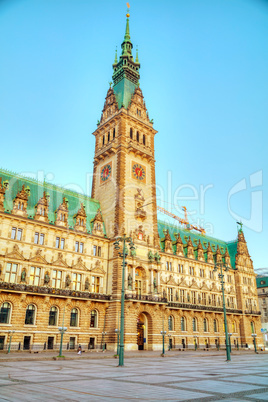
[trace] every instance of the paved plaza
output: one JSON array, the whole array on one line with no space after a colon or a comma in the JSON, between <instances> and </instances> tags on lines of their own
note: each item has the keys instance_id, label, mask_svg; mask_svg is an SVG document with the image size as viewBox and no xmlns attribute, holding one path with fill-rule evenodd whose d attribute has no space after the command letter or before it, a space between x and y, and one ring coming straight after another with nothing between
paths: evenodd
<instances>
[{"instance_id":1,"label":"paved plaza","mask_svg":"<svg viewBox=\"0 0 268 402\"><path fill-rule=\"evenodd\" d=\"M14 357L7 361L0 360L0 401L6 401L161 401L251 401L268 401L268 354L240 354L232 355L232 362L226 363L224 353L168 353L165 358L160 357L158 353L149 353L140 355L137 351L136 354L126 355L124 367L117 367L118 360L107 356L91 356L62 361L40 360L34 356L30 361L17 361Z\"/></svg>"}]
</instances>

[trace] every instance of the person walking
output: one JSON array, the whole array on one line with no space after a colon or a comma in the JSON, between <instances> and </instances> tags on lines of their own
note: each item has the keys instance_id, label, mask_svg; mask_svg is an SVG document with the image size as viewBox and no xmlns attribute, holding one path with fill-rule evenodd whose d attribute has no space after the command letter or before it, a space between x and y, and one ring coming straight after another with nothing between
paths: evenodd
<instances>
[{"instance_id":1,"label":"person walking","mask_svg":"<svg viewBox=\"0 0 268 402\"><path fill-rule=\"evenodd\" d=\"M78 353L76 354L81 355L82 353L82 348L80 344L78 348Z\"/></svg>"}]
</instances>

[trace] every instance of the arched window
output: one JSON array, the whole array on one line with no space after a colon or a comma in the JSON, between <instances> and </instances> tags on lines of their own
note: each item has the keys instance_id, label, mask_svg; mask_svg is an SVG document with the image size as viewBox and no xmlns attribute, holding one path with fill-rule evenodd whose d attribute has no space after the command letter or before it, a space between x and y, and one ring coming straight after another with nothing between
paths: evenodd
<instances>
[{"instance_id":1,"label":"arched window","mask_svg":"<svg viewBox=\"0 0 268 402\"><path fill-rule=\"evenodd\" d=\"M54 307L51 307L49 314L49 326L56 326L57 324L57 319L58 311L57 307L53 306Z\"/></svg>"},{"instance_id":2,"label":"arched window","mask_svg":"<svg viewBox=\"0 0 268 402\"><path fill-rule=\"evenodd\" d=\"M206 318L205 317L203 322L204 324L204 332L208 332L208 322Z\"/></svg>"},{"instance_id":3,"label":"arched window","mask_svg":"<svg viewBox=\"0 0 268 402\"><path fill-rule=\"evenodd\" d=\"M193 318L192 323L193 331L196 332L198 331L197 324L197 319L195 318Z\"/></svg>"},{"instance_id":4,"label":"arched window","mask_svg":"<svg viewBox=\"0 0 268 402\"><path fill-rule=\"evenodd\" d=\"M105 142L105 136L103 134L103 142L102 140L104 146Z\"/></svg>"},{"instance_id":5,"label":"arched window","mask_svg":"<svg viewBox=\"0 0 268 402\"><path fill-rule=\"evenodd\" d=\"M0 323L3 324L9 324L10 322L10 317L11 307L10 303L6 302L2 304L0 311Z\"/></svg>"},{"instance_id":6,"label":"arched window","mask_svg":"<svg viewBox=\"0 0 268 402\"><path fill-rule=\"evenodd\" d=\"M168 330L170 331L174 331L174 320L173 316L169 316L168 319Z\"/></svg>"},{"instance_id":7,"label":"arched window","mask_svg":"<svg viewBox=\"0 0 268 402\"><path fill-rule=\"evenodd\" d=\"M218 332L218 323L216 319L214 319L213 324L214 328L214 332Z\"/></svg>"},{"instance_id":8,"label":"arched window","mask_svg":"<svg viewBox=\"0 0 268 402\"><path fill-rule=\"evenodd\" d=\"M185 317L181 317L181 331L186 331L186 321Z\"/></svg>"},{"instance_id":9,"label":"arched window","mask_svg":"<svg viewBox=\"0 0 268 402\"><path fill-rule=\"evenodd\" d=\"M139 142L139 132L137 130L136 137L137 142Z\"/></svg>"},{"instance_id":10,"label":"arched window","mask_svg":"<svg viewBox=\"0 0 268 402\"><path fill-rule=\"evenodd\" d=\"M90 327L95 328L97 328L97 319L98 317L97 312L96 310L92 310L91 312L90 323Z\"/></svg>"},{"instance_id":11,"label":"arched window","mask_svg":"<svg viewBox=\"0 0 268 402\"><path fill-rule=\"evenodd\" d=\"M253 321L251 321L251 332L254 333L255 333L255 326Z\"/></svg>"},{"instance_id":12,"label":"arched window","mask_svg":"<svg viewBox=\"0 0 268 402\"><path fill-rule=\"evenodd\" d=\"M113 130L113 140L115 137L115 127Z\"/></svg>"},{"instance_id":13,"label":"arched window","mask_svg":"<svg viewBox=\"0 0 268 402\"><path fill-rule=\"evenodd\" d=\"M237 332L236 329L236 324L234 320L232 323L232 333L236 333Z\"/></svg>"},{"instance_id":14,"label":"arched window","mask_svg":"<svg viewBox=\"0 0 268 402\"><path fill-rule=\"evenodd\" d=\"M134 129L130 128L130 138L133 139L133 130Z\"/></svg>"},{"instance_id":15,"label":"arched window","mask_svg":"<svg viewBox=\"0 0 268 402\"><path fill-rule=\"evenodd\" d=\"M34 305L32 304L31 304L27 306L25 317L25 325L34 325L35 317L35 310L36 310Z\"/></svg>"},{"instance_id":16,"label":"arched window","mask_svg":"<svg viewBox=\"0 0 268 402\"><path fill-rule=\"evenodd\" d=\"M110 140L110 132L108 132L108 143Z\"/></svg>"},{"instance_id":17,"label":"arched window","mask_svg":"<svg viewBox=\"0 0 268 402\"><path fill-rule=\"evenodd\" d=\"M75 308L74 307L71 311L70 320L70 326L74 327L78 327L78 310Z\"/></svg>"},{"instance_id":18,"label":"arched window","mask_svg":"<svg viewBox=\"0 0 268 402\"><path fill-rule=\"evenodd\" d=\"M144 134L143 137L143 145L146 145L146 138Z\"/></svg>"}]
</instances>

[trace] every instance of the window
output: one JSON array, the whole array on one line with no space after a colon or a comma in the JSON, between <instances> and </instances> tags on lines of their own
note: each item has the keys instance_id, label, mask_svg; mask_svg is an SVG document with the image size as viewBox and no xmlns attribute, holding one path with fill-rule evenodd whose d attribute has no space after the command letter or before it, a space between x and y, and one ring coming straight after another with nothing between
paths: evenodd
<instances>
[{"instance_id":1,"label":"window","mask_svg":"<svg viewBox=\"0 0 268 402\"><path fill-rule=\"evenodd\" d=\"M186 321L185 317L181 317L181 331L186 331Z\"/></svg>"},{"instance_id":2,"label":"window","mask_svg":"<svg viewBox=\"0 0 268 402\"><path fill-rule=\"evenodd\" d=\"M61 288L62 272L62 271L57 270L53 270L52 273L52 287L57 288Z\"/></svg>"},{"instance_id":3,"label":"window","mask_svg":"<svg viewBox=\"0 0 268 402\"><path fill-rule=\"evenodd\" d=\"M10 317L11 307L10 303L6 302L2 304L0 311L0 323L3 324L9 324L10 322Z\"/></svg>"},{"instance_id":4,"label":"window","mask_svg":"<svg viewBox=\"0 0 268 402\"><path fill-rule=\"evenodd\" d=\"M64 249L65 244L65 240L64 238L56 237L56 246L54 247Z\"/></svg>"},{"instance_id":5,"label":"window","mask_svg":"<svg viewBox=\"0 0 268 402\"><path fill-rule=\"evenodd\" d=\"M215 306L216 306L216 295L214 294L212 294L212 305Z\"/></svg>"},{"instance_id":6,"label":"window","mask_svg":"<svg viewBox=\"0 0 268 402\"><path fill-rule=\"evenodd\" d=\"M209 276L210 274L210 279L214 279L214 272L212 271L210 271Z\"/></svg>"},{"instance_id":7,"label":"window","mask_svg":"<svg viewBox=\"0 0 268 402\"><path fill-rule=\"evenodd\" d=\"M35 245L36 244L44 245L44 235L43 233L35 232L34 241Z\"/></svg>"},{"instance_id":8,"label":"window","mask_svg":"<svg viewBox=\"0 0 268 402\"><path fill-rule=\"evenodd\" d=\"M204 328L204 332L208 332L208 322L206 318L205 317L203 322Z\"/></svg>"},{"instance_id":9,"label":"window","mask_svg":"<svg viewBox=\"0 0 268 402\"><path fill-rule=\"evenodd\" d=\"M139 132L137 130L136 137L137 142L139 142Z\"/></svg>"},{"instance_id":10,"label":"window","mask_svg":"<svg viewBox=\"0 0 268 402\"><path fill-rule=\"evenodd\" d=\"M75 244L75 252L78 252L83 253L84 247L84 243L76 241Z\"/></svg>"},{"instance_id":11,"label":"window","mask_svg":"<svg viewBox=\"0 0 268 402\"><path fill-rule=\"evenodd\" d=\"M166 267L167 271L172 271L172 263L170 262L166 262Z\"/></svg>"},{"instance_id":12,"label":"window","mask_svg":"<svg viewBox=\"0 0 268 402\"><path fill-rule=\"evenodd\" d=\"M4 281L7 282L15 283L16 279L17 272L18 266L18 264L7 263L6 268L5 276Z\"/></svg>"},{"instance_id":13,"label":"window","mask_svg":"<svg viewBox=\"0 0 268 402\"><path fill-rule=\"evenodd\" d=\"M30 274L29 284L32 285L39 286L40 282L40 275L41 269L37 267L31 267Z\"/></svg>"},{"instance_id":14,"label":"window","mask_svg":"<svg viewBox=\"0 0 268 402\"><path fill-rule=\"evenodd\" d=\"M115 127L113 130L113 140L115 137Z\"/></svg>"},{"instance_id":15,"label":"window","mask_svg":"<svg viewBox=\"0 0 268 402\"><path fill-rule=\"evenodd\" d=\"M193 331L196 332L197 332L198 328L197 330L197 319L195 318L193 318L192 323Z\"/></svg>"},{"instance_id":16,"label":"window","mask_svg":"<svg viewBox=\"0 0 268 402\"><path fill-rule=\"evenodd\" d=\"M180 289L180 302L184 303L185 301L185 291L182 289Z\"/></svg>"},{"instance_id":17,"label":"window","mask_svg":"<svg viewBox=\"0 0 268 402\"><path fill-rule=\"evenodd\" d=\"M102 140L104 146L105 142L105 136L103 136L103 142Z\"/></svg>"},{"instance_id":18,"label":"window","mask_svg":"<svg viewBox=\"0 0 268 402\"><path fill-rule=\"evenodd\" d=\"M253 320L251 323L251 332L254 333L255 333L255 326Z\"/></svg>"},{"instance_id":19,"label":"window","mask_svg":"<svg viewBox=\"0 0 268 402\"><path fill-rule=\"evenodd\" d=\"M81 290L81 274L75 273L73 273L73 290Z\"/></svg>"},{"instance_id":20,"label":"window","mask_svg":"<svg viewBox=\"0 0 268 402\"><path fill-rule=\"evenodd\" d=\"M200 277L204 277L204 269L200 269Z\"/></svg>"},{"instance_id":21,"label":"window","mask_svg":"<svg viewBox=\"0 0 268 402\"><path fill-rule=\"evenodd\" d=\"M75 308L74 307L71 311L70 320L70 326L73 327L77 327L78 325L78 310Z\"/></svg>"},{"instance_id":22,"label":"window","mask_svg":"<svg viewBox=\"0 0 268 402\"><path fill-rule=\"evenodd\" d=\"M173 288L168 288L170 287L167 288L168 292L168 301L173 302Z\"/></svg>"},{"instance_id":23,"label":"window","mask_svg":"<svg viewBox=\"0 0 268 402\"><path fill-rule=\"evenodd\" d=\"M97 312L96 310L92 310L91 312L90 323L90 327L93 328L97 328Z\"/></svg>"},{"instance_id":24,"label":"window","mask_svg":"<svg viewBox=\"0 0 268 402\"><path fill-rule=\"evenodd\" d=\"M214 332L218 332L218 323L216 319L215 318L213 322Z\"/></svg>"},{"instance_id":25,"label":"window","mask_svg":"<svg viewBox=\"0 0 268 402\"><path fill-rule=\"evenodd\" d=\"M189 267L189 273L190 275L194 275L194 268L193 267Z\"/></svg>"},{"instance_id":26,"label":"window","mask_svg":"<svg viewBox=\"0 0 268 402\"><path fill-rule=\"evenodd\" d=\"M183 265L179 264L178 265L178 271L179 273L183 273Z\"/></svg>"},{"instance_id":27,"label":"window","mask_svg":"<svg viewBox=\"0 0 268 402\"><path fill-rule=\"evenodd\" d=\"M230 283L232 282L231 277L231 275L227 275L227 282Z\"/></svg>"},{"instance_id":28,"label":"window","mask_svg":"<svg viewBox=\"0 0 268 402\"><path fill-rule=\"evenodd\" d=\"M110 132L108 132L108 143L110 140Z\"/></svg>"},{"instance_id":29,"label":"window","mask_svg":"<svg viewBox=\"0 0 268 402\"><path fill-rule=\"evenodd\" d=\"M144 134L143 137L143 145L146 145L146 138Z\"/></svg>"},{"instance_id":30,"label":"window","mask_svg":"<svg viewBox=\"0 0 268 402\"><path fill-rule=\"evenodd\" d=\"M201 294L202 300L202 304L206 305L206 293L202 292Z\"/></svg>"},{"instance_id":31,"label":"window","mask_svg":"<svg viewBox=\"0 0 268 402\"><path fill-rule=\"evenodd\" d=\"M93 293L99 293L100 289L100 277L92 276L92 289Z\"/></svg>"},{"instance_id":32,"label":"window","mask_svg":"<svg viewBox=\"0 0 268 402\"><path fill-rule=\"evenodd\" d=\"M97 256L101 257L101 247L99 246L94 245L93 248L93 256Z\"/></svg>"},{"instance_id":33,"label":"window","mask_svg":"<svg viewBox=\"0 0 268 402\"><path fill-rule=\"evenodd\" d=\"M173 316L169 316L168 319L168 330L170 331L174 331L174 320Z\"/></svg>"},{"instance_id":34,"label":"window","mask_svg":"<svg viewBox=\"0 0 268 402\"><path fill-rule=\"evenodd\" d=\"M234 320L232 323L232 333L236 333L236 324Z\"/></svg>"},{"instance_id":35,"label":"window","mask_svg":"<svg viewBox=\"0 0 268 402\"><path fill-rule=\"evenodd\" d=\"M22 237L22 229L18 228L18 230L15 226L14 228L13 226L11 234L11 239L15 239L13 240L18 239L16 240L20 241Z\"/></svg>"},{"instance_id":36,"label":"window","mask_svg":"<svg viewBox=\"0 0 268 402\"><path fill-rule=\"evenodd\" d=\"M260 284L263 285L265 284L265 281L261 280L263 281L260 281Z\"/></svg>"},{"instance_id":37,"label":"window","mask_svg":"<svg viewBox=\"0 0 268 402\"><path fill-rule=\"evenodd\" d=\"M191 299L193 304L197 303L196 302L196 291L191 291Z\"/></svg>"},{"instance_id":38,"label":"window","mask_svg":"<svg viewBox=\"0 0 268 402\"><path fill-rule=\"evenodd\" d=\"M25 318L25 325L34 325L35 315L35 306L31 304L27 306Z\"/></svg>"},{"instance_id":39,"label":"window","mask_svg":"<svg viewBox=\"0 0 268 402\"><path fill-rule=\"evenodd\" d=\"M57 319L58 311L57 307L53 306L54 307L51 307L49 314L49 324L47 325L52 326L56 326L57 324Z\"/></svg>"}]
</instances>

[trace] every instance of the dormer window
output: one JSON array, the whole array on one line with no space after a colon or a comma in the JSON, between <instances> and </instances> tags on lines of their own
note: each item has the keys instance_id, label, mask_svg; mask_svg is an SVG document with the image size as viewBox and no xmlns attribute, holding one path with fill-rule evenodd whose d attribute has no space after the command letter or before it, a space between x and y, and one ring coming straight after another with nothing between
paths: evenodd
<instances>
[{"instance_id":1,"label":"dormer window","mask_svg":"<svg viewBox=\"0 0 268 402\"><path fill-rule=\"evenodd\" d=\"M74 215L75 222L74 229L77 230L84 232L86 232L86 221L87 217L83 203L81 203L81 206L76 215Z\"/></svg>"},{"instance_id":2,"label":"dormer window","mask_svg":"<svg viewBox=\"0 0 268 402\"><path fill-rule=\"evenodd\" d=\"M63 197L63 201L55 212L56 216L55 224L61 226L67 227L68 221L68 202L66 198L67 197Z\"/></svg>"},{"instance_id":3,"label":"dormer window","mask_svg":"<svg viewBox=\"0 0 268 402\"><path fill-rule=\"evenodd\" d=\"M22 190L18 192L16 197L13 201L13 206L12 213L26 217L27 217L27 203L30 192L30 188L26 189L25 188L24 184L22 187Z\"/></svg>"},{"instance_id":4,"label":"dormer window","mask_svg":"<svg viewBox=\"0 0 268 402\"><path fill-rule=\"evenodd\" d=\"M50 196L45 191L42 198L40 198L36 206L35 207L36 212L35 213L34 219L46 222L48 222L48 209Z\"/></svg>"}]
</instances>

